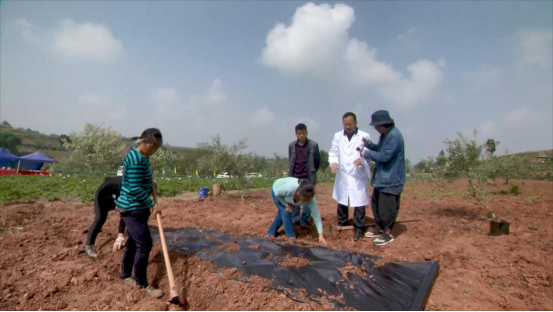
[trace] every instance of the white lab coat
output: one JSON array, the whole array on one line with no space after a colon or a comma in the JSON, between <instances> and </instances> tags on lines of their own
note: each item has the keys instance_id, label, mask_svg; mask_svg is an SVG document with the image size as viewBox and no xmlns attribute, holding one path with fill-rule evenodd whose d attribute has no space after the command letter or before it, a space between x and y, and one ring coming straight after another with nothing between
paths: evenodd
<instances>
[{"instance_id":1,"label":"white lab coat","mask_svg":"<svg viewBox=\"0 0 553 312\"><path fill-rule=\"evenodd\" d=\"M331 167L333 163L338 164L338 170L336 174L333 193L333 199L342 205L348 205L348 197L350 207L358 207L367 205L370 201L369 190L370 168L367 162L356 149L358 147L363 147L364 145L362 138L370 139L370 135L366 132L359 130L349 141L343 130L334 135L331 148L329 152L329 163ZM357 159L361 159L361 166L357 167L352 163Z\"/></svg>"}]
</instances>

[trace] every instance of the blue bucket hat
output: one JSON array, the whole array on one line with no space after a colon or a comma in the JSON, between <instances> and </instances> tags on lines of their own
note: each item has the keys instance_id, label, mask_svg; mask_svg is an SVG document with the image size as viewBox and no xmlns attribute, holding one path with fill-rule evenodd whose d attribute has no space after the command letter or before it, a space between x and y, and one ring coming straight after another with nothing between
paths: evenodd
<instances>
[{"instance_id":1,"label":"blue bucket hat","mask_svg":"<svg viewBox=\"0 0 553 312\"><path fill-rule=\"evenodd\" d=\"M390 124L394 122L394 121L390 116L388 111L384 110L379 110L372 114L371 118L371 122L370 125L372 126L376 126L386 124Z\"/></svg>"}]
</instances>

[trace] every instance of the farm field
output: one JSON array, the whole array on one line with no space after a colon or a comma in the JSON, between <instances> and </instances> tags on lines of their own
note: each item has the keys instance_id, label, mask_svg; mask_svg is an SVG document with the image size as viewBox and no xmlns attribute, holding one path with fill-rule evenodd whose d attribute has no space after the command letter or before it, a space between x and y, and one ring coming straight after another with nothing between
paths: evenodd
<instances>
[{"instance_id":1,"label":"farm field","mask_svg":"<svg viewBox=\"0 0 553 312\"><path fill-rule=\"evenodd\" d=\"M394 229L395 242L383 247L374 247L368 238L353 243L351 231L330 232L330 224L336 224L336 205L332 198L332 183L318 184L317 197L323 219L325 235L331 248L379 255L385 261L439 261L440 271L426 306L426 310L553 310L553 188L553 181L515 181L508 185L486 186L491 196L484 200L498 216L511 223L511 235L490 238L486 211L473 200L465 199L467 181L458 181L439 190L432 183L412 182L407 184L403 195L398 220L420 220L397 225ZM239 273L231 269L219 270L212 264L195 257L188 258L172 252L171 257L177 284L186 286L186 306L178 306L154 299L119 280L122 252L112 253L111 248L116 235L118 216L112 211L96 243L99 258L95 261L84 254L86 232L94 217L92 204L76 198L50 201L45 199L0 204L0 246L3 251L0 255L0 310L300 310L327 310L332 308L327 302L296 302L279 292L265 288L262 281L251 284L235 280ZM196 200L197 192L186 192L174 197L162 197L161 203L164 207L163 224L166 229L188 227L216 230L238 236L245 235L263 237L277 212L268 189L250 191L242 200L235 192L202 201ZM150 283L167 292L168 286L160 244L155 242L148 271ZM313 225L310 230L295 229L300 242L316 245L316 231ZM506 191L516 185L520 191L518 196ZM152 232L156 231L155 222L151 221ZM369 219L373 214L367 209Z\"/></svg>"},{"instance_id":2,"label":"farm field","mask_svg":"<svg viewBox=\"0 0 553 312\"><path fill-rule=\"evenodd\" d=\"M30 202L39 199L45 199L51 201L60 200L66 202L75 202L86 203L93 202L96 189L104 180L107 176L98 174L60 174L51 176L3 176L0 180L0 204L14 202ZM182 195L185 191L195 192L201 187L207 187L211 188L212 183L220 183L224 189L229 191L242 189L243 185L236 179L227 179L172 177L157 177L158 189L158 194L162 196L169 196ZM275 179L253 178L247 181L249 189L270 187Z\"/></svg>"}]
</instances>

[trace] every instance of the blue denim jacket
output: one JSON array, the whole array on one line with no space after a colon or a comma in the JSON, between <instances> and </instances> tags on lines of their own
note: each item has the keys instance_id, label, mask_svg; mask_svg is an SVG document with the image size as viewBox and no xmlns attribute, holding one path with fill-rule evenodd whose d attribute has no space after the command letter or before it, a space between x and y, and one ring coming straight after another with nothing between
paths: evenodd
<instances>
[{"instance_id":1,"label":"blue denim jacket","mask_svg":"<svg viewBox=\"0 0 553 312\"><path fill-rule=\"evenodd\" d=\"M404 185L406 180L404 141L402 134L396 127L392 127L383 137L381 134L378 144L371 143L368 147L370 149L365 151L364 156L367 161L375 161L375 168L371 182L372 186L377 188L390 187Z\"/></svg>"}]
</instances>

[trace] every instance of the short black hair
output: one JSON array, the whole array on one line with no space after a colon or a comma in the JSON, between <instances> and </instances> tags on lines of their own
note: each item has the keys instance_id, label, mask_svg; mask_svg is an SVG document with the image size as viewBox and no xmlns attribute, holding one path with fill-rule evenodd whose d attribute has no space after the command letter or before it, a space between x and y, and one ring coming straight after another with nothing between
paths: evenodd
<instances>
[{"instance_id":1,"label":"short black hair","mask_svg":"<svg viewBox=\"0 0 553 312\"><path fill-rule=\"evenodd\" d=\"M343 115L343 119L347 118L348 117L353 116L355 122L357 122L356 115L352 112L347 112Z\"/></svg>"},{"instance_id":2,"label":"short black hair","mask_svg":"<svg viewBox=\"0 0 553 312\"><path fill-rule=\"evenodd\" d=\"M296 125L295 128L296 133L297 131L301 131L303 130L307 131L307 128L305 124L301 123L300 123Z\"/></svg>"},{"instance_id":3,"label":"short black hair","mask_svg":"<svg viewBox=\"0 0 553 312\"><path fill-rule=\"evenodd\" d=\"M382 126L388 129L392 127L395 127L395 122L391 122L393 123L383 124Z\"/></svg>"},{"instance_id":4,"label":"short black hair","mask_svg":"<svg viewBox=\"0 0 553 312\"><path fill-rule=\"evenodd\" d=\"M133 137L132 140L134 140L143 139L145 143L151 144L149 143L159 142L160 147L161 146L163 145L163 140L162 135L159 129L155 128L149 128L145 130L144 130L140 137Z\"/></svg>"},{"instance_id":5,"label":"short black hair","mask_svg":"<svg viewBox=\"0 0 553 312\"><path fill-rule=\"evenodd\" d=\"M298 181L299 185L299 186L297 190L298 194L303 197L313 197L315 194L315 187L312 183L305 179L301 179Z\"/></svg>"}]
</instances>

